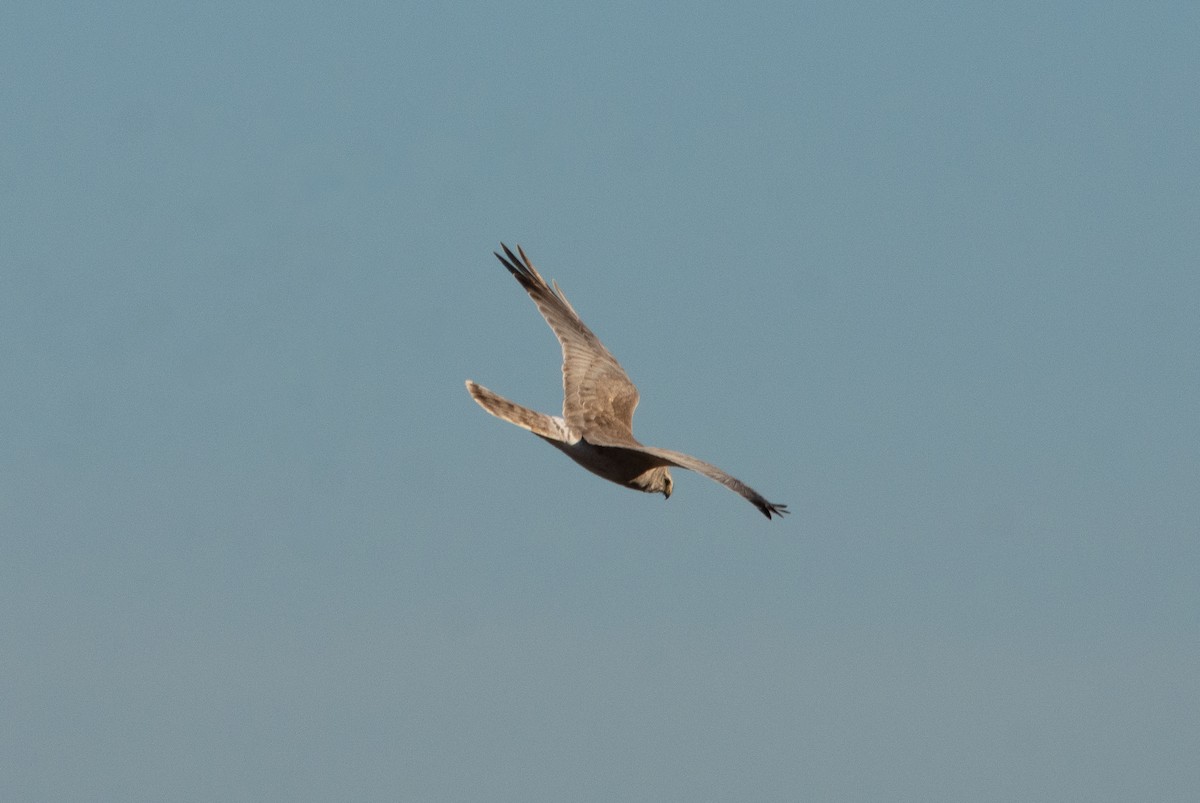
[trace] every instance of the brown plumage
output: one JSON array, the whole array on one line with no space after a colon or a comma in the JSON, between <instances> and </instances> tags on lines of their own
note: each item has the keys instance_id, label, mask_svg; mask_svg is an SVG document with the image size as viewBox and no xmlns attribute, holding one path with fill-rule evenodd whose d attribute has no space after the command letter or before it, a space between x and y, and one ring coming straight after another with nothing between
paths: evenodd
<instances>
[{"instance_id":1,"label":"brown plumage","mask_svg":"<svg viewBox=\"0 0 1200 803\"><path fill-rule=\"evenodd\" d=\"M589 471L625 487L670 497L673 485L668 466L674 466L696 471L730 488L751 502L767 517L787 514L787 505L772 503L745 484L710 464L680 452L645 446L633 438L632 418L639 399L638 391L614 357L580 318L557 285L548 285L518 245L519 257L502 243L503 255L495 254L531 297L562 345L564 398L562 418L551 416L522 407L469 380L465 383L472 396L488 413L528 430L555 446Z\"/></svg>"}]
</instances>

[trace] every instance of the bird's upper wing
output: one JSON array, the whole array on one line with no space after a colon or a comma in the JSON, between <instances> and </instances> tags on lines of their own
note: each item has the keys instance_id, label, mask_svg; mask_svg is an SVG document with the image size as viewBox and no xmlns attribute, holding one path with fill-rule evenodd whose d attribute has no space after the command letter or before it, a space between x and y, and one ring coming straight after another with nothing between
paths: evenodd
<instances>
[{"instance_id":1,"label":"bird's upper wing","mask_svg":"<svg viewBox=\"0 0 1200 803\"><path fill-rule=\"evenodd\" d=\"M560 342L563 354L563 417L569 427L584 436L599 434L606 440L630 446L640 445L632 436L632 417L639 398L637 390L618 362L580 318L557 285L549 286L518 245L519 257L502 243L504 255L493 252L531 297Z\"/></svg>"},{"instance_id":2,"label":"bird's upper wing","mask_svg":"<svg viewBox=\"0 0 1200 803\"><path fill-rule=\"evenodd\" d=\"M686 454L671 450L641 445L631 446L619 443L592 443L596 445L639 452L659 458L666 464L698 472L723 485L744 497L769 519L775 514L781 517L789 512L785 504L772 503L744 483L713 465Z\"/></svg>"}]
</instances>

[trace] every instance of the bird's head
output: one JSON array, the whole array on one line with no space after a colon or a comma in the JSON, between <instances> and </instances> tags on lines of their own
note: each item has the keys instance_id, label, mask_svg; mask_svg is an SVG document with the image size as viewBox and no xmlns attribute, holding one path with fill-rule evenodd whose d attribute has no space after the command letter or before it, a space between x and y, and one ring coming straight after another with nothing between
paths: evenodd
<instances>
[{"instance_id":1,"label":"bird's head","mask_svg":"<svg viewBox=\"0 0 1200 803\"><path fill-rule=\"evenodd\" d=\"M668 468L664 466L656 466L645 471L632 479L622 483L630 488L647 493L662 493L667 499L671 495L673 484Z\"/></svg>"}]
</instances>

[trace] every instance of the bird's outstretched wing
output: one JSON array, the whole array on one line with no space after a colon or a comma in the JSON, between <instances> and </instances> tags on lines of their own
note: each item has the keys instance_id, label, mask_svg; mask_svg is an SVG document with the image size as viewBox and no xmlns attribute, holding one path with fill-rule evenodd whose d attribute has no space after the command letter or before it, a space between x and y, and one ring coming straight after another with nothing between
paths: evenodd
<instances>
[{"instance_id":1,"label":"bird's outstretched wing","mask_svg":"<svg viewBox=\"0 0 1200 803\"><path fill-rule=\"evenodd\" d=\"M686 454L671 450L641 445L634 446L612 443L600 443L599 445L647 454L662 460L665 464L694 471L704 475L734 491L749 501L770 520L773 514L781 517L789 512L785 504L772 503L744 483L713 465Z\"/></svg>"},{"instance_id":2,"label":"bird's outstretched wing","mask_svg":"<svg viewBox=\"0 0 1200 803\"><path fill-rule=\"evenodd\" d=\"M519 257L501 242L505 256L495 252L496 256L528 293L560 342L563 354L563 417L568 427L590 441L592 434L619 445L639 446L632 433L632 417L639 398L637 390L618 362L580 318L557 285L548 285L518 245Z\"/></svg>"}]
</instances>

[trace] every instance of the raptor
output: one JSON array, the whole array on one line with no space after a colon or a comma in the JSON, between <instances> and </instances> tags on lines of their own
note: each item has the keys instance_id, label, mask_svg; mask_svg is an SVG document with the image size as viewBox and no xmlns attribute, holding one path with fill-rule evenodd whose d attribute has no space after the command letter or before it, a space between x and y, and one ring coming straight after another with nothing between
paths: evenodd
<instances>
[{"instance_id":1,"label":"raptor","mask_svg":"<svg viewBox=\"0 0 1200 803\"><path fill-rule=\"evenodd\" d=\"M516 255L501 242L504 255L493 253L527 292L559 340L563 354L563 377L564 399L562 416L552 416L518 405L467 379L466 387L476 402L492 415L530 431L563 452L588 471L627 488L671 497L673 482L668 468L675 467L696 471L738 493L769 518L787 514L787 505L772 503L744 483L713 465L683 453L644 445L633 437L632 418L639 399L638 391L618 362L581 319L556 283L548 285L518 244Z\"/></svg>"}]
</instances>

